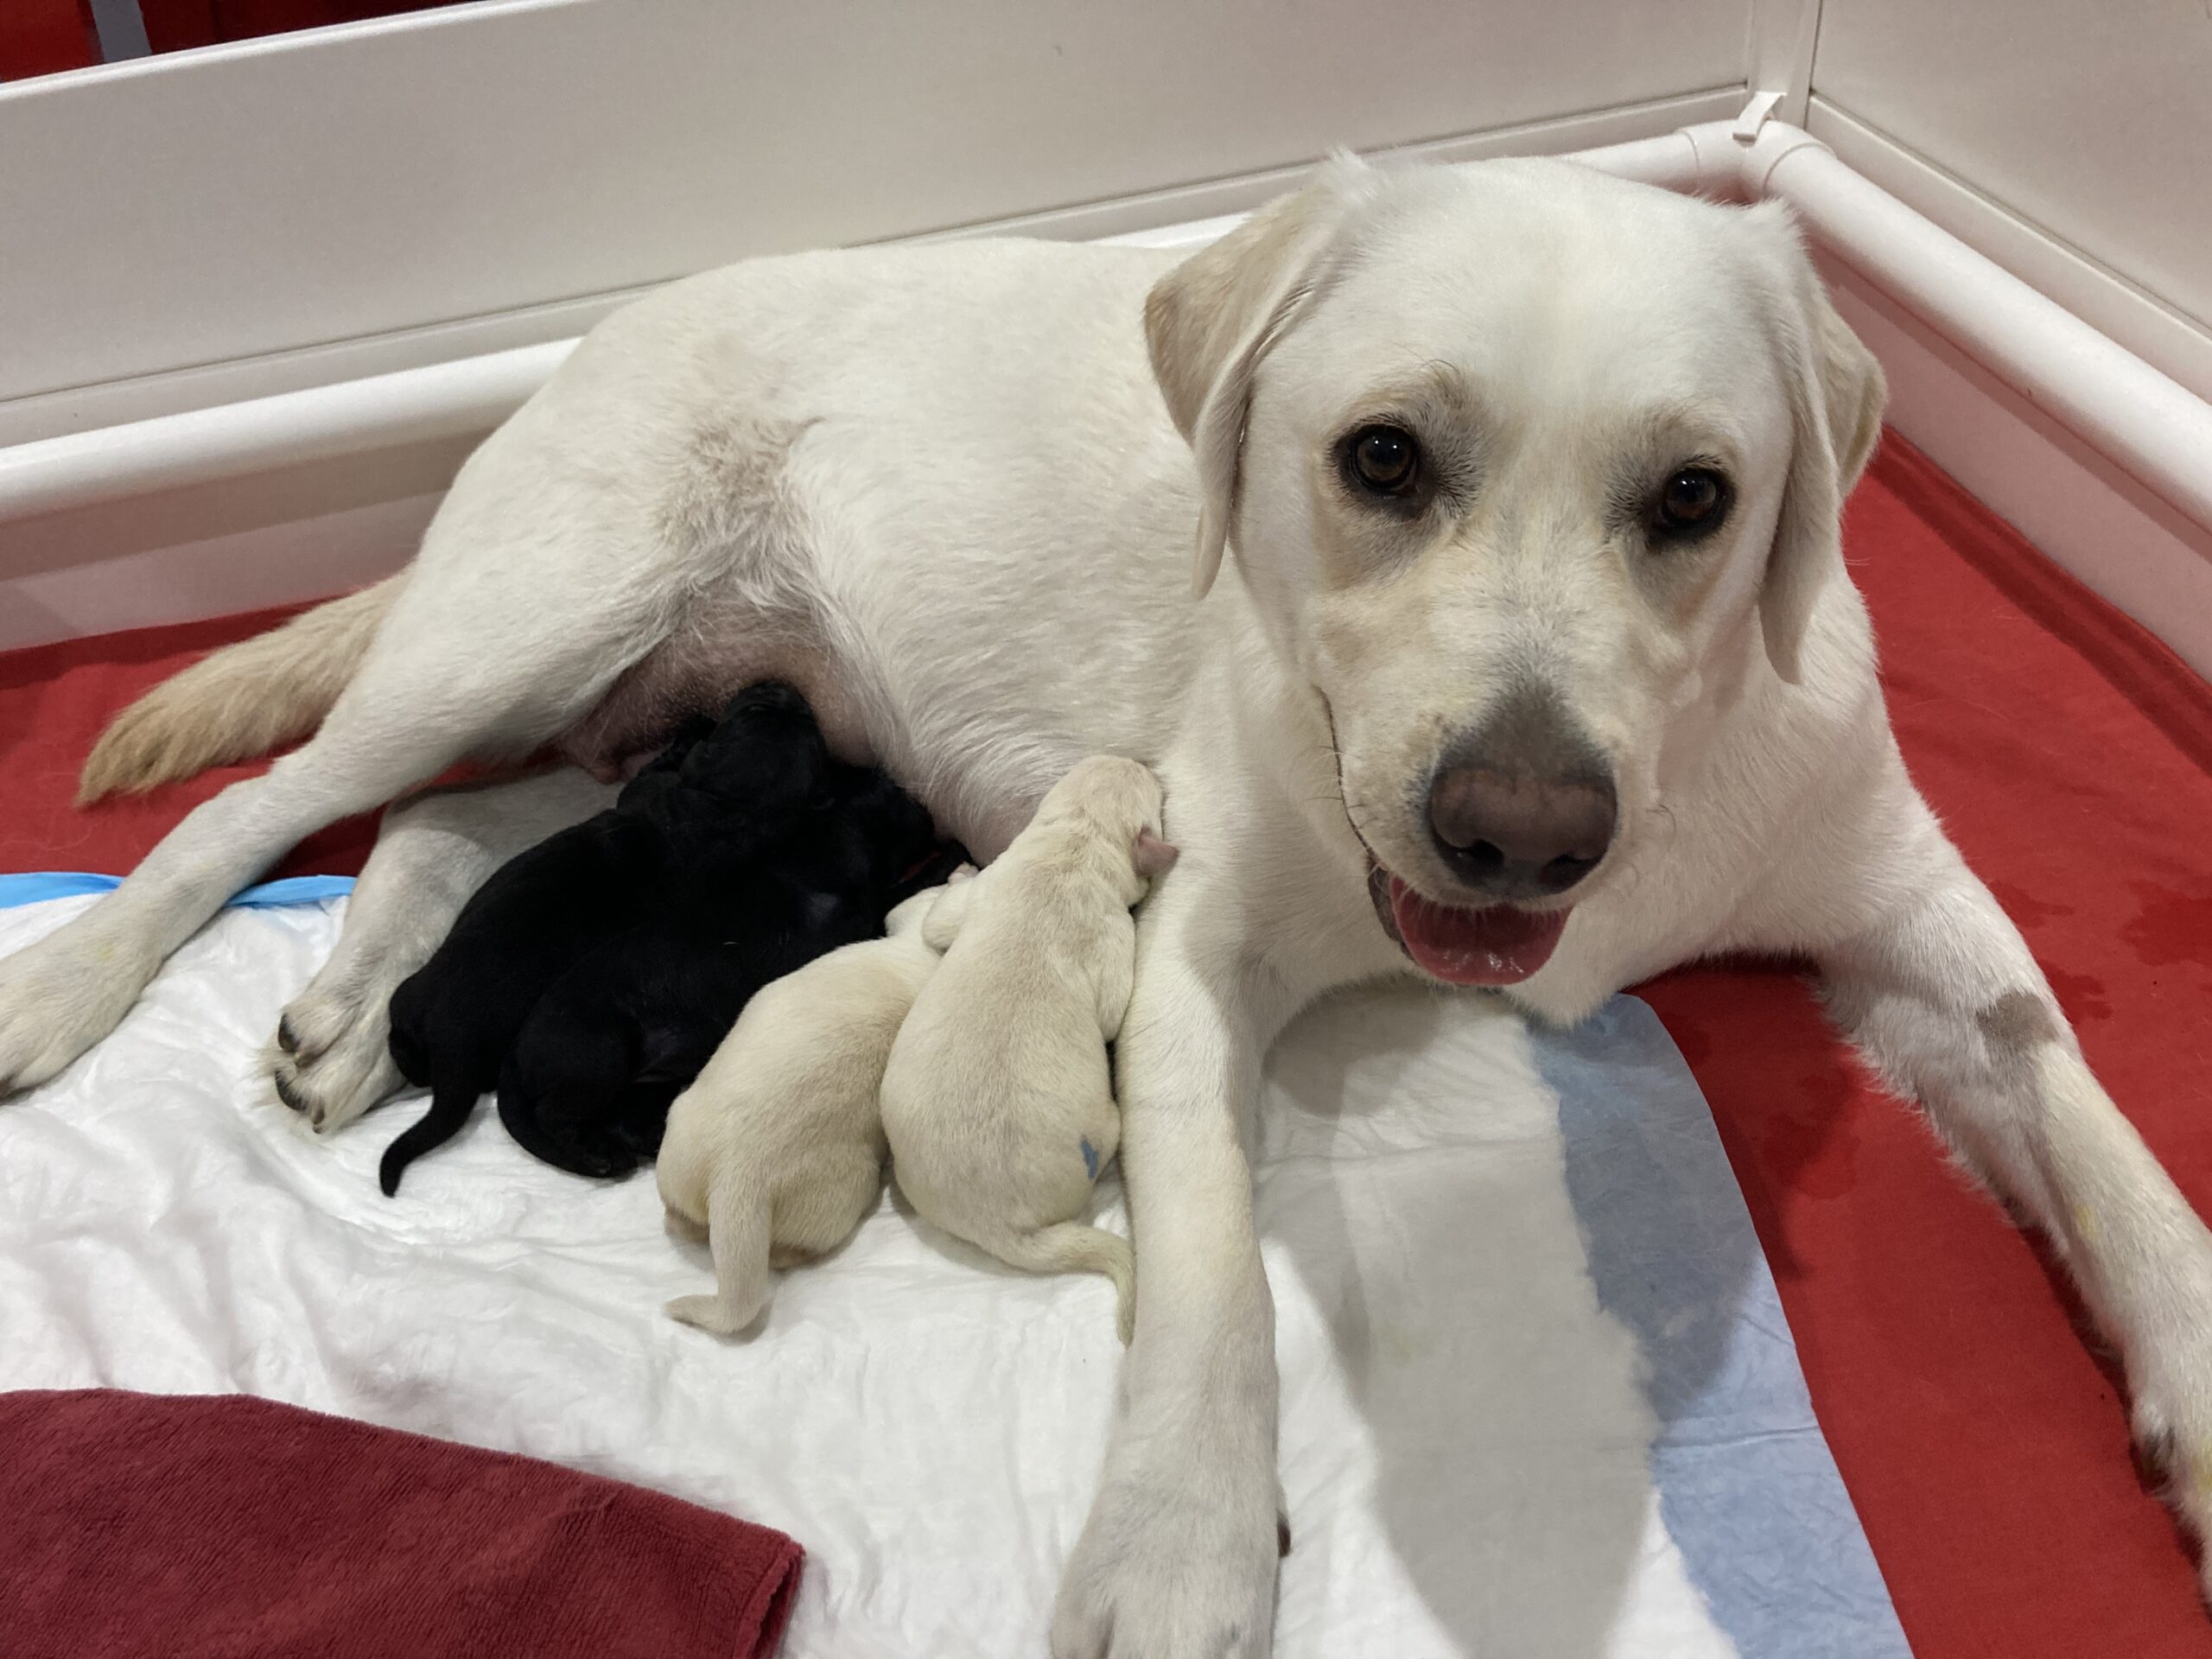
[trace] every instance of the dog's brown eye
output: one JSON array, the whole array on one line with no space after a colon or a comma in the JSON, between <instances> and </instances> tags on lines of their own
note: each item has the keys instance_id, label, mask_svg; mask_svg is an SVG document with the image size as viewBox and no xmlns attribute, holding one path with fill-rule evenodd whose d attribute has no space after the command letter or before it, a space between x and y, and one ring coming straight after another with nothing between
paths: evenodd
<instances>
[{"instance_id":1,"label":"dog's brown eye","mask_svg":"<svg viewBox=\"0 0 2212 1659\"><path fill-rule=\"evenodd\" d=\"M1419 445L1412 435L1397 427L1378 424L1362 428L1352 435L1346 449L1347 469L1353 481L1362 489L1372 494L1394 497L1409 495L1420 483L1421 455Z\"/></svg>"},{"instance_id":2,"label":"dog's brown eye","mask_svg":"<svg viewBox=\"0 0 2212 1659\"><path fill-rule=\"evenodd\" d=\"M1684 467L1667 480L1654 509L1651 526L1655 532L1669 538L1688 539L1712 532L1725 518L1731 500L1731 487L1724 476L1708 467Z\"/></svg>"}]
</instances>

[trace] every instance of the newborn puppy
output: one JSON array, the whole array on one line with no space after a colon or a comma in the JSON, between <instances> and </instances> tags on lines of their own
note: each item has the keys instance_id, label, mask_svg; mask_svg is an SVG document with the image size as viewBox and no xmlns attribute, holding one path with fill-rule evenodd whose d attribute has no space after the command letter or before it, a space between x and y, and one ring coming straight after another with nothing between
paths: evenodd
<instances>
[{"instance_id":1,"label":"newborn puppy","mask_svg":"<svg viewBox=\"0 0 2212 1659\"><path fill-rule=\"evenodd\" d=\"M784 833L806 809L831 762L805 701L788 687L765 683L738 694L720 721L694 721L621 793L615 806L524 851L498 869L466 906L433 958L395 990L391 1005L391 1054L409 1083L432 1090L430 1109L385 1149L379 1172L382 1191L393 1195L406 1165L458 1132L480 1096L496 1086L501 1066L527 1018L550 987L593 947L627 926L664 890L679 860L702 837L684 826L705 816L718 821L711 842L719 854L741 859Z\"/></svg>"},{"instance_id":2,"label":"newborn puppy","mask_svg":"<svg viewBox=\"0 0 2212 1659\"><path fill-rule=\"evenodd\" d=\"M1032 823L999 860L970 880L950 889L925 921L925 938L947 951L897 1037L882 1084L881 1112L898 1185L923 1217L1013 1265L1035 1271L1098 1270L1114 1281L1124 1341L1133 1328L1133 1261L1125 1239L1078 1222L1101 1166L1114 1156L1120 1132L1106 1047L1117 1035L1133 988L1135 945L1131 909L1176 855L1158 833L1163 794L1154 774L1135 761L1103 756L1081 761L1046 795Z\"/></svg>"},{"instance_id":3,"label":"newborn puppy","mask_svg":"<svg viewBox=\"0 0 2212 1659\"><path fill-rule=\"evenodd\" d=\"M674 1317L726 1335L751 1326L765 1311L772 1292L771 1267L784 1268L834 1249L849 1237L878 1200L886 1151L878 1096L893 1039L939 955L923 938L923 916L947 889L939 887L908 898L890 913L887 938L846 945L765 988L755 995L695 1084L674 1102L656 1169L659 1191L672 1222L704 1229L714 1257L718 1294L680 1296L666 1306Z\"/></svg>"},{"instance_id":4,"label":"newborn puppy","mask_svg":"<svg viewBox=\"0 0 2212 1659\"><path fill-rule=\"evenodd\" d=\"M741 859L715 859L708 848L677 861L677 874L627 930L586 953L554 983L525 1022L499 1079L499 1114L515 1140L534 1156L574 1173L602 1179L626 1174L658 1149L671 1103L697 1076L757 991L838 947L879 936L887 911L906 896L943 880L956 855L938 851L928 813L880 772L831 763L814 799L780 840Z\"/></svg>"}]
</instances>

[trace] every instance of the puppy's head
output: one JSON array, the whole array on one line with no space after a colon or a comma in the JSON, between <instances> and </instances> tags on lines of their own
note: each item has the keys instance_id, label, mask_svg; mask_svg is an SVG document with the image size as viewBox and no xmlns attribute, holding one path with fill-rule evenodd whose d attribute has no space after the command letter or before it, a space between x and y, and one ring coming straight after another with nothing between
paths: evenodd
<instances>
[{"instance_id":1,"label":"puppy's head","mask_svg":"<svg viewBox=\"0 0 2212 1659\"><path fill-rule=\"evenodd\" d=\"M802 814L820 791L830 759L823 734L804 696L779 683L749 687L732 699L711 732L690 745L679 758L683 785L728 805L758 831L766 832L787 824Z\"/></svg>"},{"instance_id":2,"label":"puppy's head","mask_svg":"<svg viewBox=\"0 0 2212 1659\"><path fill-rule=\"evenodd\" d=\"M717 723L710 717L695 716L684 721L669 738L664 747L644 763L622 787L618 799L621 805L633 809L649 809L683 786L683 765L694 750L713 735Z\"/></svg>"},{"instance_id":3,"label":"puppy's head","mask_svg":"<svg viewBox=\"0 0 2212 1659\"><path fill-rule=\"evenodd\" d=\"M957 849L940 848L930 813L881 770L832 762L810 813L795 833L794 842L804 850L822 886L843 892L904 892L906 880L919 868L922 880L933 886L958 860Z\"/></svg>"},{"instance_id":4,"label":"puppy's head","mask_svg":"<svg viewBox=\"0 0 2212 1659\"><path fill-rule=\"evenodd\" d=\"M1316 694L1331 730L1344 813L1368 852L1379 920L1423 969L1455 983L1512 983L1542 967L1573 906L1631 862L1720 706L1818 673L1825 639L1813 626L1821 599L1844 585L1837 515L1879 430L1881 373L1828 303L1783 211L1703 203L1560 162L1517 162L1385 173L1342 161L1160 282L1147 304L1147 340L1167 406L1194 449L1202 505L1196 585L1207 588L1227 548L1275 650Z\"/></svg>"},{"instance_id":5,"label":"puppy's head","mask_svg":"<svg viewBox=\"0 0 2212 1659\"><path fill-rule=\"evenodd\" d=\"M1052 787L1039 807L1037 817L1039 822L1077 822L1128 849L1134 872L1147 880L1165 874L1178 856L1178 849L1163 838L1164 791L1154 772L1137 760L1101 754L1079 761Z\"/></svg>"},{"instance_id":6,"label":"puppy's head","mask_svg":"<svg viewBox=\"0 0 2212 1659\"><path fill-rule=\"evenodd\" d=\"M929 911L950 885L949 881L927 887L909 895L891 909L886 919L886 934L892 938L919 931Z\"/></svg>"}]
</instances>

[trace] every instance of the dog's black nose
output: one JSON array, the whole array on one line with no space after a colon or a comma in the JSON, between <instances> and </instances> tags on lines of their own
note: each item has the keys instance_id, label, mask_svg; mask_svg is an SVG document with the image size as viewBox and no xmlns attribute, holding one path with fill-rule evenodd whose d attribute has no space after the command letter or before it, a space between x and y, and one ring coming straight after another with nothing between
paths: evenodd
<instances>
[{"instance_id":1,"label":"dog's black nose","mask_svg":"<svg viewBox=\"0 0 2212 1659\"><path fill-rule=\"evenodd\" d=\"M1454 747L1431 779L1427 806L1432 839L1445 863L1464 887L1491 902L1525 900L1563 893L1584 879L1604 859L1614 836L1618 801L1610 771L1594 745L1552 694L1531 691L1511 697L1468 738Z\"/></svg>"}]
</instances>

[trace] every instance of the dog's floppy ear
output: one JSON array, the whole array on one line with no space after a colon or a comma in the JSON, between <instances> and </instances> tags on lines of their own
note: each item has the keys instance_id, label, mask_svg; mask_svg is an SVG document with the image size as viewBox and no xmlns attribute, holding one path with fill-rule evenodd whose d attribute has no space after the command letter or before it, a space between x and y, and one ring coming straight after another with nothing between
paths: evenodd
<instances>
[{"instance_id":1,"label":"dog's floppy ear","mask_svg":"<svg viewBox=\"0 0 2212 1659\"><path fill-rule=\"evenodd\" d=\"M1349 207L1371 188L1372 170L1350 156L1338 156L1303 190L1268 205L1230 234L1189 258L1156 283L1146 302L1145 323L1151 364L1172 417L1194 452L1202 497L1192 587L1203 598L1216 577L1234 516L1244 426L1255 369L1311 292Z\"/></svg>"},{"instance_id":2,"label":"dog's floppy ear","mask_svg":"<svg viewBox=\"0 0 2212 1659\"><path fill-rule=\"evenodd\" d=\"M1792 450L1783 503L1759 595L1762 632L1769 657L1780 677L1794 684L1801 679L1802 642L1818 596L1827 581L1841 573L1840 515L1844 500L1858 480L1878 441L1887 391L1878 361L1837 313L1808 258L1786 209L1777 204L1752 210L1787 244L1773 327L1792 410Z\"/></svg>"}]
</instances>

